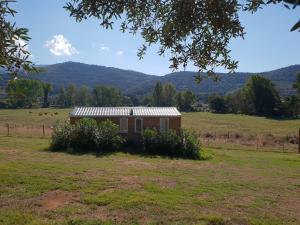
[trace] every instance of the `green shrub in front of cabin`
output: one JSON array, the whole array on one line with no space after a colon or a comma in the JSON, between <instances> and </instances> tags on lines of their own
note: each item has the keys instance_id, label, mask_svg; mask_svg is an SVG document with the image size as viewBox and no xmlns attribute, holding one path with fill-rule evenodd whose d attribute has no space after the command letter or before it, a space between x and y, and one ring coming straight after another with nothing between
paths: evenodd
<instances>
[{"instance_id":1,"label":"green shrub in front of cabin","mask_svg":"<svg viewBox=\"0 0 300 225\"><path fill-rule=\"evenodd\" d=\"M146 129L143 134L142 137L143 140L142 143L145 154L151 154L167 156L174 157L186 158L195 159L200 159L200 143L197 136L195 132L186 129L182 129L178 132L173 130L169 130L165 132L159 132L153 129Z\"/></svg>"},{"instance_id":2,"label":"green shrub in front of cabin","mask_svg":"<svg viewBox=\"0 0 300 225\"><path fill-rule=\"evenodd\" d=\"M55 150L66 150L70 149L71 137L73 132L74 126L69 123L68 121L63 121L65 122L58 122L54 125L53 130L51 142L50 149Z\"/></svg>"},{"instance_id":3,"label":"green shrub in front of cabin","mask_svg":"<svg viewBox=\"0 0 300 225\"><path fill-rule=\"evenodd\" d=\"M124 139L119 135L119 127L110 120L107 120L100 123L99 122L98 128L95 132L95 137L97 148L97 149L102 150L118 150L123 143L124 143Z\"/></svg>"},{"instance_id":4,"label":"green shrub in front of cabin","mask_svg":"<svg viewBox=\"0 0 300 225\"><path fill-rule=\"evenodd\" d=\"M180 154L181 154L183 158L200 159L200 155L201 145L198 137L195 131L190 129L181 129L179 134L180 144L180 149L182 150Z\"/></svg>"},{"instance_id":5,"label":"green shrub in front of cabin","mask_svg":"<svg viewBox=\"0 0 300 225\"><path fill-rule=\"evenodd\" d=\"M158 133L156 129L147 129L143 132L142 139L142 146L144 149L146 153L151 154L158 154L157 148L158 144Z\"/></svg>"},{"instance_id":6,"label":"green shrub in front of cabin","mask_svg":"<svg viewBox=\"0 0 300 225\"><path fill-rule=\"evenodd\" d=\"M98 123L93 119L85 118L74 124L70 124L69 122L60 123L55 125L52 137L51 149L56 150L65 150L78 151L85 152L98 151L118 150L123 142L123 138L119 136L118 131L118 126L109 120Z\"/></svg>"},{"instance_id":7,"label":"green shrub in front of cabin","mask_svg":"<svg viewBox=\"0 0 300 225\"><path fill-rule=\"evenodd\" d=\"M84 118L80 120L75 124L73 126L72 133L71 131L70 147L75 150L89 151L97 149L97 136L96 134L98 129L98 125L96 121L93 119L88 118Z\"/></svg>"}]
</instances>

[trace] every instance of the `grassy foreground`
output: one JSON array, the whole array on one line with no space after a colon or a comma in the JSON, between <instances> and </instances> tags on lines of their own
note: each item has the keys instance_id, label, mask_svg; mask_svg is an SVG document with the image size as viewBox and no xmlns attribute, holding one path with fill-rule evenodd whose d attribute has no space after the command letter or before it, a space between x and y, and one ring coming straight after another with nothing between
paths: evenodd
<instances>
[{"instance_id":1,"label":"grassy foreground","mask_svg":"<svg viewBox=\"0 0 300 225\"><path fill-rule=\"evenodd\" d=\"M212 159L204 161L180 160L174 160L158 157L154 158L120 153L115 153L103 156L87 155L71 155L63 153L55 153L45 150L49 144L49 139L4 137L0 137L0 224L6 225L15 224L87 224L91 225L98 224L205 224L213 225L236 224L270 225L275 224L300 224L300 157L296 154L290 154L263 152L206 150L214 155Z\"/></svg>"},{"instance_id":2,"label":"grassy foreground","mask_svg":"<svg viewBox=\"0 0 300 225\"><path fill-rule=\"evenodd\" d=\"M88 155L71 155L63 153L54 153L46 150L50 140L46 138L5 137L6 129L0 138L0 225L24 224L32 225L43 224L47 225L58 224L77 225L116 224L203 224L213 225L236 224L268 225L279 224L300 224L300 156L292 153L286 154L281 153L231 150L229 144L223 146L222 150L210 149L205 150L214 157L207 161L175 160L157 157L153 158L121 153L114 153L102 156ZM300 124L300 120L277 120L251 116L214 114L202 113L183 113L182 122L184 127L190 127L201 133L212 132L224 133L229 132L247 135L266 135L270 134L283 137L287 135L296 135ZM20 110L0 110L0 126L7 124L42 125L51 126L56 120L66 120L71 109L22 109Z\"/></svg>"}]
</instances>

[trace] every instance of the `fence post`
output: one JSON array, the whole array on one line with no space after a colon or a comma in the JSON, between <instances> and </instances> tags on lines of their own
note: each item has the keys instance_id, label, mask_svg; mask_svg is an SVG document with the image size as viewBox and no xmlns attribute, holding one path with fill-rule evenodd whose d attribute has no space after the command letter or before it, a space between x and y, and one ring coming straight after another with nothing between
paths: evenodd
<instances>
[{"instance_id":1,"label":"fence post","mask_svg":"<svg viewBox=\"0 0 300 225\"><path fill-rule=\"evenodd\" d=\"M45 127L44 123L42 127L43 131L43 137L45 137Z\"/></svg>"}]
</instances>

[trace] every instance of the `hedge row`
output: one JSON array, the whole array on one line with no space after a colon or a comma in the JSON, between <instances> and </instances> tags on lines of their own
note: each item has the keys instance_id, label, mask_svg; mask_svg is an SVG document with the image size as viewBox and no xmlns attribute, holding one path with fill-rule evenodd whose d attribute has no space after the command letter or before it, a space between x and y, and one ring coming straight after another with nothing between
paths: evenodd
<instances>
[{"instance_id":1,"label":"hedge row","mask_svg":"<svg viewBox=\"0 0 300 225\"><path fill-rule=\"evenodd\" d=\"M78 151L83 152L96 152L103 153L115 150L120 150L123 144L131 145L132 148L137 146L133 146L118 134L119 131L118 126L109 120L98 123L92 119L85 118L74 124L70 124L70 122L59 123L54 126L54 131L52 136L51 149L53 150L60 151L65 150L74 152ZM182 129L177 132L170 130L166 132L158 132L157 130L147 129L143 133L141 139L141 145L139 145L140 153L173 157L177 157L195 159L200 159L200 143L196 134L190 130Z\"/></svg>"}]
</instances>

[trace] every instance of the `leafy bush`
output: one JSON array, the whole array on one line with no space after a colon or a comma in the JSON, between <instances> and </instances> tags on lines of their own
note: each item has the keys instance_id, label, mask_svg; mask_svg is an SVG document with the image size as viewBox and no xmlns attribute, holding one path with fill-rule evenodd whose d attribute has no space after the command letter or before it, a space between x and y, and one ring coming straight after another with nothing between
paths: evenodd
<instances>
[{"instance_id":1,"label":"leafy bush","mask_svg":"<svg viewBox=\"0 0 300 225\"><path fill-rule=\"evenodd\" d=\"M54 126L52 137L51 145L50 148L54 150L61 150L61 149L65 150L70 148L71 139L71 135L73 132L74 126L72 125L67 121L66 121L62 123L56 123Z\"/></svg>"},{"instance_id":2,"label":"leafy bush","mask_svg":"<svg viewBox=\"0 0 300 225\"><path fill-rule=\"evenodd\" d=\"M118 133L119 131L118 126L109 120L104 121L98 124L94 119L83 118L75 124L71 124L68 122L59 123L54 126L54 131L52 137L51 150L61 150L74 151L89 152L94 151L103 152L113 150L118 150L124 141L122 137ZM191 130L182 129L177 132L174 130L169 130L166 132L158 132L157 130L147 129L143 132L141 148L144 149L144 153L158 155L195 159L200 159L200 144L197 135ZM134 143L128 147L134 147Z\"/></svg>"},{"instance_id":3,"label":"leafy bush","mask_svg":"<svg viewBox=\"0 0 300 225\"><path fill-rule=\"evenodd\" d=\"M107 150L112 150L119 149L121 145L124 141L118 133L119 131L119 127L110 120L107 120L100 123L97 130L96 129L95 135L97 147L98 149Z\"/></svg>"},{"instance_id":4,"label":"leafy bush","mask_svg":"<svg viewBox=\"0 0 300 225\"><path fill-rule=\"evenodd\" d=\"M159 133L155 130L151 129L146 129L143 134L142 139L143 137L143 146L145 153L149 154L166 155L164 156L178 157L194 159L200 159L200 143L197 136L192 130L182 129L178 132L171 130L164 132Z\"/></svg>"},{"instance_id":5,"label":"leafy bush","mask_svg":"<svg viewBox=\"0 0 300 225\"><path fill-rule=\"evenodd\" d=\"M123 140L118 134L118 126L109 120L102 122L98 124L94 119L84 118L75 124L71 124L68 122L61 123L54 126L54 131L52 137L51 149L56 150L64 150L69 149L77 151L96 151L117 150L123 142Z\"/></svg>"}]
</instances>

